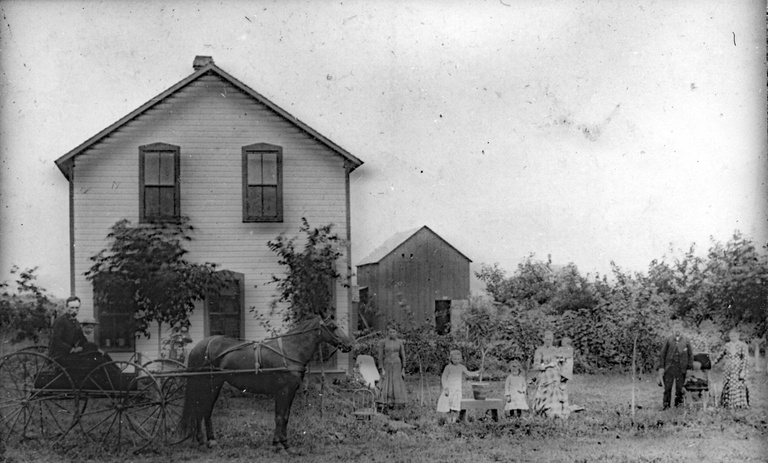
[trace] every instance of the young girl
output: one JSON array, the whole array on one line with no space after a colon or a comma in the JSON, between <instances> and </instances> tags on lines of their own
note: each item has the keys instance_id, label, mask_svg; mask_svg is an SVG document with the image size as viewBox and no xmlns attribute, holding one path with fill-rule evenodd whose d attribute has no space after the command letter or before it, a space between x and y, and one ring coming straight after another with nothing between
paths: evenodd
<instances>
[{"instance_id":1,"label":"young girl","mask_svg":"<svg viewBox=\"0 0 768 463\"><path fill-rule=\"evenodd\" d=\"M506 400L505 411L508 411L509 418L515 416L520 417L523 410L529 410L526 398L526 392L527 388L526 379L523 372L521 363L517 360L513 360L509 362L509 372L505 384L505 396Z\"/></svg>"},{"instance_id":2,"label":"young girl","mask_svg":"<svg viewBox=\"0 0 768 463\"><path fill-rule=\"evenodd\" d=\"M480 375L481 371L471 372L462 364L463 359L460 350L452 350L450 353L450 362L445 368L442 374L442 382L443 392L438 400L437 409L438 412L449 413L449 421L453 423L456 419L455 413L460 411L462 396L462 382L463 376L476 377Z\"/></svg>"}]
</instances>

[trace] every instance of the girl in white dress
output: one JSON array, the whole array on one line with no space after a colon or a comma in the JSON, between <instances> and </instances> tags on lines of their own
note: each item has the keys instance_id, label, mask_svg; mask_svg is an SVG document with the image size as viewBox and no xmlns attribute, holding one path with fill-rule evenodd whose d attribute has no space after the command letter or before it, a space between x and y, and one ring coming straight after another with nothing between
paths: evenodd
<instances>
[{"instance_id":1,"label":"girl in white dress","mask_svg":"<svg viewBox=\"0 0 768 463\"><path fill-rule=\"evenodd\" d=\"M527 402L527 386L521 363L517 360L513 360L509 362L509 374L506 379L505 386L505 394L506 402L505 409L510 417L516 416L519 417L522 415L522 411L529 410Z\"/></svg>"},{"instance_id":2,"label":"girl in white dress","mask_svg":"<svg viewBox=\"0 0 768 463\"><path fill-rule=\"evenodd\" d=\"M438 400L437 409L438 412L449 413L449 422L456 422L456 413L460 411L462 398L462 382L463 376L476 377L480 376L480 371L471 372L462 364L463 360L462 353L458 350L452 350L450 353L450 362L445 368L441 377L443 392Z\"/></svg>"}]
</instances>

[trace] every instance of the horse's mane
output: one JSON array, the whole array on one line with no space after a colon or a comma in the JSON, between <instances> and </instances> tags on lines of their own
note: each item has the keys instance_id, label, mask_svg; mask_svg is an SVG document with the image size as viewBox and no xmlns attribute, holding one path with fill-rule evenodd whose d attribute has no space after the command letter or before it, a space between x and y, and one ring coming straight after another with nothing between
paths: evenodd
<instances>
[{"instance_id":1,"label":"horse's mane","mask_svg":"<svg viewBox=\"0 0 768 463\"><path fill-rule=\"evenodd\" d=\"M318 323L318 316L314 316L298 322L284 334L286 335L291 334L302 331L306 330L312 325Z\"/></svg>"}]
</instances>

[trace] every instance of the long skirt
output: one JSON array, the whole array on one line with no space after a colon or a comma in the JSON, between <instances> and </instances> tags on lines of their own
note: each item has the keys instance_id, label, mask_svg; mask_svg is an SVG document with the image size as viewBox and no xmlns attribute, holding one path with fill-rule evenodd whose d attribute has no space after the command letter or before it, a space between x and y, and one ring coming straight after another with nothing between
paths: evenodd
<instances>
[{"instance_id":1,"label":"long skirt","mask_svg":"<svg viewBox=\"0 0 768 463\"><path fill-rule=\"evenodd\" d=\"M377 402L387 405L404 405L407 401L407 395L405 383L402 374L402 365L400 362L384 363L384 369L386 373L381 379L380 386L380 394Z\"/></svg>"},{"instance_id":2,"label":"long skirt","mask_svg":"<svg viewBox=\"0 0 768 463\"><path fill-rule=\"evenodd\" d=\"M533 411L537 414L543 414L549 417L556 417L567 418L570 412L570 408L565 383L561 381L561 376L557 367L547 367L540 375L538 379L536 391L533 402Z\"/></svg>"},{"instance_id":3,"label":"long skirt","mask_svg":"<svg viewBox=\"0 0 768 463\"><path fill-rule=\"evenodd\" d=\"M721 403L724 408L749 408L749 397L746 382L744 379L738 379L738 372L726 372L725 378L721 395Z\"/></svg>"}]
</instances>

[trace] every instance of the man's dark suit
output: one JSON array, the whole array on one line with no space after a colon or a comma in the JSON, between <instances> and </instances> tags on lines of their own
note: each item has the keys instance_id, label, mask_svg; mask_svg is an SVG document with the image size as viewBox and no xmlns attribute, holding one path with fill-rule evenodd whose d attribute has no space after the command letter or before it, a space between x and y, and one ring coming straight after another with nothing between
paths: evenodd
<instances>
[{"instance_id":1,"label":"man's dark suit","mask_svg":"<svg viewBox=\"0 0 768 463\"><path fill-rule=\"evenodd\" d=\"M67 314L63 314L54 321L52 329L52 335L49 347L49 357L56 358L69 355L73 347L84 347L89 342L83 333L82 328L76 319Z\"/></svg>"},{"instance_id":2,"label":"man's dark suit","mask_svg":"<svg viewBox=\"0 0 768 463\"><path fill-rule=\"evenodd\" d=\"M681 405L683 398L683 394L682 390L685 379L686 370L692 369L693 359L693 354L690 342L684 335L667 337L660 354L658 365L658 369L663 369L663 378L664 386L663 407L666 408L670 407L672 385L674 381L675 384L675 406Z\"/></svg>"}]
</instances>

